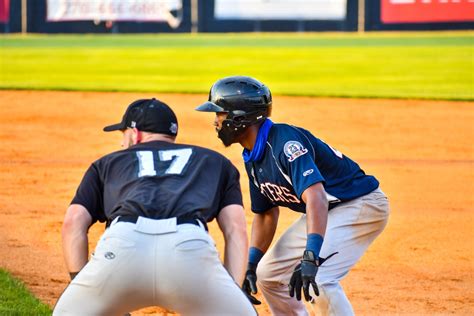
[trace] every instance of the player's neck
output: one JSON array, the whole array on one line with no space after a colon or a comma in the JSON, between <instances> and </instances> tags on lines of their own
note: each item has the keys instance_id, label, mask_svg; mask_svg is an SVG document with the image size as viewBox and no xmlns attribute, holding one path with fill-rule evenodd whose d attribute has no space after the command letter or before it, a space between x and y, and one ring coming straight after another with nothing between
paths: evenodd
<instances>
[{"instance_id":1,"label":"player's neck","mask_svg":"<svg viewBox=\"0 0 474 316\"><path fill-rule=\"evenodd\" d=\"M259 129L261 125L262 124L257 124L259 125L253 125L248 128L241 136L238 142L242 145L241 146L250 151L252 150L256 142L257 137Z\"/></svg>"},{"instance_id":2,"label":"player's neck","mask_svg":"<svg viewBox=\"0 0 474 316\"><path fill-rule=\"evenodd\" d=\"M155 141L163 141L173 143L175 142L175 137L169 135L163 134L152 133L142 132L142 138L140 141L140 143Z\"/></svg>"}]
</instances>

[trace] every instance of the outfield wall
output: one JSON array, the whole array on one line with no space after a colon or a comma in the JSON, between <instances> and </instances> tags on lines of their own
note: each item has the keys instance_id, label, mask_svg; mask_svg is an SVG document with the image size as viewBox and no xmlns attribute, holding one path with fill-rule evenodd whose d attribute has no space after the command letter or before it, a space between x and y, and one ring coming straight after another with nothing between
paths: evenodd
<instances>
[{"instance_id":1,"label":"outfield wall","mask_svg":"<svg viewBox=\"0 0 474 316\"><path fill-rule=\"evenodd\" d=\"M199 31L204 32L291 32L318 31L357 31L357 10L358 0L328 0L306 1L307 7L303 6L304 1L293 0L295 3L293 7L291 1L286 5L274 3L273 9L271 1L262 1L259 5L251 4L249 0L241 0L242 5L233 7L220 5L219 0L199 1Z\"/></svg>"},{"instance_id":2,"label":"outfield wall","mask_svg":"<svg viewBox=\"0 0 474 316\"><path fill-rule=\"evenodd\" d=\"M286 32L333 31L422 30L474 29L474 0L280 0L50 0L0 0L0 32L7 33L27 32L32 33L172 33L195 32ZM26 3L25 9L21 4ZM165 7L170 9L162 11Z\"/></svg>"},{"instance_id":3,"label":"outfield wall","mask_svg":"<svg viewBox=\"0 0 474 316\"><path fill-rule=\"evenodd\" d=\"M474 25L474 0L365 0L365 29L370 31L391 30L438 30L461 29L473 29Z\"/></svg>"}]
</instances>

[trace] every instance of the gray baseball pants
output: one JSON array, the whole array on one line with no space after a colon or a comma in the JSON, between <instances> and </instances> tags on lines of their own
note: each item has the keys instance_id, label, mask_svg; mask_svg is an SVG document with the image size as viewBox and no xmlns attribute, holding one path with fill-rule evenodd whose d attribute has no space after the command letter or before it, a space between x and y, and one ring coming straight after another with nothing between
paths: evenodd
<instances>
[{"instance_id":1,"label":"gray baseball pants","mask_svg":"<svg viewBox=\"0 0 474 316\"><path fill-rule=\"evenodd\" d=\"M384 229L388 220L389 212L388 200L382 190L378 189L366 195L349 202L344 203L329 211L327 227L325 236L320 255L323 259L334 252L339 252L320 266L316 278L321 296L315 296L311 288L313 300L312 306L317 315L349 316L354 314L352 307L341 286L340 282L358 261L373 241ZM302 301L289 297L288 284L295 267L300 261L306 246L306 215L304 214L291 225L269 251L264 256L258 266L257 271L258 286L270 307L272 314L277 316L308 315L302 294Z\"/></svg>"},{"instance_id":2,"label":"gray baseball pants","mask_svg":"<svg viewBox=\"0 0 474 316\"><path fill-rule=\"evenodd\" d=\"M136 224L124 222L114 222L105 232L98 243L92 258L66 289L56 304L53 315L119 315L148 306L159 306L186 315L256 315L256 311L239 287L233 280L221 263L213 240L202 227L191 224L176 225L176 220L152 220L142 218Z\"/></svg>"}]
</instances>

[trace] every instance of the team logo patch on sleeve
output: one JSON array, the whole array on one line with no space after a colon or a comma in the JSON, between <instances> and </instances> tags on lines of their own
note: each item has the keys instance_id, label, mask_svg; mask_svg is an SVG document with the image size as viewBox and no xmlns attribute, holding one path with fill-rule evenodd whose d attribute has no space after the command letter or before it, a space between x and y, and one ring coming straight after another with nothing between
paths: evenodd
<instances>
[{"instance_id":1,"label":"team logo patch on sleeve","mask_svg":"<svg viewBox=\"0 0 474 316\"><path fill-rule=\"evenodd\" d=\"M307 153L309 151L305 148L304 148L302 144L297 141L289 141L285 143L284 148L284 152L287 157L288 157L288 161L291 162L298 158L299 157Z\"/></svg>"}]
</instances>

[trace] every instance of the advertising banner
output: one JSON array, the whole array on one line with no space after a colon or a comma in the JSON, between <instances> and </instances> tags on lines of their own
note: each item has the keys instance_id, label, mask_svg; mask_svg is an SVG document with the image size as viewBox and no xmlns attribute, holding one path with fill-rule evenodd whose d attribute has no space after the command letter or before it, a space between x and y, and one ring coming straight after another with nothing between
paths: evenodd
<instances>
[{"instance_id":1,"label":"advertising banner","mask_svg":"<svg viewBox=\"0 0 474 316\"><path fill-rule=\"evenodd\" d=\"M10 0L0 0L0 23L8 23L9 21L10 4Z\"/></svg>"},{"instance_id":2,"label":"advertising banner","mask_svg":"<svg viewBox=\"0 0 474 316\"><path fill-rule=\"evenodd\" d=\"M347 5L346 0L215 0L214 13L216 19L237 19L260 20L344 20L346 17Z\"/></svg>"},{"instance_id":3,"label":"advertising banner","mask_svg":"<svg viewBox=\"0 0 474 316\"><path fill-rule=\"evenodd\" d=\"M174 19L170 11L182 10L182 0L47 0L47 19L49 22L56 21L146 21L157 22L164 21L169 22Z\"/></svg>"},{"instance_id":4,"label":"advertising banner","mask_svg":"<svg viewBox=\"0 0 474 316\"><path fill-rule=\"evenodd\" d=\"M445 22L467 22L474 21L474 0L381 0L381 22L386 24L395 23L422 23Z\"/></svg>"}]
</instances>

